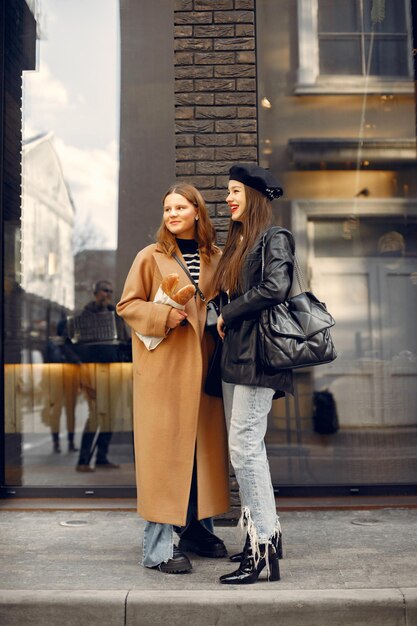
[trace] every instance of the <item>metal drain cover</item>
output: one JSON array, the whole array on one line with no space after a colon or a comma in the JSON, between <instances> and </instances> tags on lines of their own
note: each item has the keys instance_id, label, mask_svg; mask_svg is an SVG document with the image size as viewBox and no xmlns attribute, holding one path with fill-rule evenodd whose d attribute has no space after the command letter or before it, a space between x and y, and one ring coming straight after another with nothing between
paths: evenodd
<instances>
[{"instance_id":1,"label":"metal drain cover","mask_svg":"<svg viewBox=\"0 0 417 626\"><path fill-rule=\"evenodd\" d=\"M351 524L366 526L371 526L377 524L381 522L379 519L373 518L359 518L352 520Z\"/></svg>"},{"instance_id":2,"label":"metal drain cover","mask_svg":"<svg viewBox=\"0 0 417 626\"><path fill-rule=\"evenodd\" d=\"M64 521L60 522L61 527L62 526L69 527L76 527L86 525L88 522L84 520L67 520L69 521Z\"/></svg>"}]
</instances>

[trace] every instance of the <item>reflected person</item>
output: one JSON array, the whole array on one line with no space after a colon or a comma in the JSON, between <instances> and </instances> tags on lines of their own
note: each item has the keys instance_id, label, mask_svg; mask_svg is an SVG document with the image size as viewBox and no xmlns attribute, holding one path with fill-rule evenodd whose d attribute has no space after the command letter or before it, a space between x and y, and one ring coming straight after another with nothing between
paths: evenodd
<instances>
[{"instance_id":1,"label":"reflected person","mask_svg":"<svg viewBox=\"0 0 417 626\"><path fill-rule=\"evenodd\" d=\"M79 451L74 442L75 422L75 412L77 400L80 389L80 360L67 333L66 315L63 315L56 326L56 335L48 338L45 356L45 363L55 364L44 371L42 384L47 387L48 391L45 395L46 401L42 413L42 420L51 430L53 449L53 453L61 453L60 434L60 426L62 407L65 411L68 447L68 452L74 452Z\"/></svg>"},{"instance_id":2,"label":"reflected person","mask_svg":"<svg viewBox=\"0 0 417 626\"><path fill-rule=\"evenodd\" d=\"M99 280L94 287L94 299L85 306L79 318L82 324L96 334L94 340L79 343L77 349L82 362L81 369L81 387L85 392L88 404L88 416L82 436L78 463L75 469L80 472L93 472L95 468L90 464L97 449L95 467L102 469L116 469L121 466L108 460L108 451L112 435L112 421L115 417L108 412L107 416L97 409L96 363L111 363L120 361L120 342L126 340L126 333L123 322L117 315L112 300L113 288L111 282L104 280ZM118 340L111 339L112 335L108 330L109 323L114 320L116 327Z\"/></svg>"}]
</instances>

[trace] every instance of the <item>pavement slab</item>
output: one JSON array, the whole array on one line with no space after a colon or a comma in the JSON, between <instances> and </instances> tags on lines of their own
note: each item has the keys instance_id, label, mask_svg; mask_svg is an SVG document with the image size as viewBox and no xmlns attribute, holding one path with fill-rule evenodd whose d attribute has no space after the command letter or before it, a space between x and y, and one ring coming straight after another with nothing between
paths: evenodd
<instances>
[{"instance_id":1,"label":"pavement slab","mask_svg":"<svg viewBox=\"0 0 417 626\"><path fill-rule=\"evenodd\" d=\"M193 572L183 575L168 575L141 567L141 539L144 523L133 511L106 510L0 511L0 626L34 625L50 626L96 626L163 624L168 621L170 625L282 624L286 626L392 625L417 626L417 509L389 508L369 511L285 511L280 515L284 540L284 558L281 562L281 581L267 582L262 574L259 582L252 585L223 587L218 582L219 576L235 568L227 559L206 559L192 554ZM224 540L230 553L241 550L242 540L233 526L217 526L216 531Z\"/></svg>"}]
</instances>

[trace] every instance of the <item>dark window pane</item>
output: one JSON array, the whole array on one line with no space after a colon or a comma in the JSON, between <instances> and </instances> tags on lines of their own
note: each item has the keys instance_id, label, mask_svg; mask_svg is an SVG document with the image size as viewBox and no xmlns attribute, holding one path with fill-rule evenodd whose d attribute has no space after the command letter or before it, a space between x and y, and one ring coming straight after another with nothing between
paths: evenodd
<instances>
[{"instance_id":1,"label":"dark window pane","mask_svg":"<svg viewBox=\"0 0 417 626\"><path fill-rule=\"evenodd\" d=\"M408 64L407 43L406 38L392 38L384 37L382 38L374 39L372 50L372 55L370 69L370 75L389 76L393 77L408 76ZM366 58L368 58L370 43L370 38L366 39Z\"/></svg>"},{"instance_id":2,"label":"dark window pane","mask_svg":"<svg viewBox=\"0 0 417 626\"><path fill-rule=\"evenodd\" d=\"M362 75L360 40L358 37L352 38L343 37L338 39L321 39L319 46L319 58L320 74Z\"/></svg>"},{"instance_id":3,"label":"dark window pane","mask_svg":"<svg viewBox=\"0 0 417 626\"><path fill-rule=\"evenodd\" d=\"M358 8L358 4L357 0L319 0L318 7L318 28L319 32L358 32L360 29L360 14Z\"/></svg>"}]
</instances>

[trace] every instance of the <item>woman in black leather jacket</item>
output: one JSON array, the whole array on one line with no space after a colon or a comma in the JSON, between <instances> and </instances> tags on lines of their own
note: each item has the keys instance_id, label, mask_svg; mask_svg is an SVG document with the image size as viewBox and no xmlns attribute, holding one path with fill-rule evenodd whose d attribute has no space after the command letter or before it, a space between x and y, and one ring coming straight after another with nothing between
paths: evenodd
<instances>
[{"instance_id":1,"label":"woman in black leather jacket","mask_svg":"<svg viewBox=\"0 0 417 626\"><path fill-rule=\"evenodd\" d=\"M229 293L229 303L223 307L218 322L218 332L223 340L222 365L223 394L228 427L230 456L239 486L242 506L241 526L247 530L247 536L243 552L231 559L241 563L235 572L219 577L222 584L248 584L256 581L261 571L266 568L268 580L279 580L279 555L282 554L280 525L276 512L275 500L264 441L268 418L273 399L293 392L292 374L289 370L270 374L261 367L257 354L257 323L261 310L286 300L291 287L293 271L294 243L291 233L272 225L272 199L282 196L282 189L269 172L255 165L237 164L230 169L229 192L226 200L231 210L231 221L225 246L214 280L218 289Z\"/></svg>"}]
</instances>

